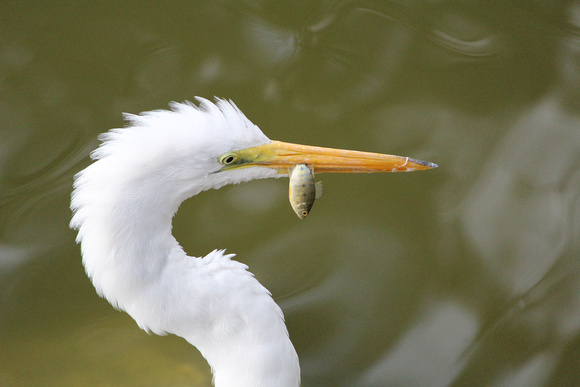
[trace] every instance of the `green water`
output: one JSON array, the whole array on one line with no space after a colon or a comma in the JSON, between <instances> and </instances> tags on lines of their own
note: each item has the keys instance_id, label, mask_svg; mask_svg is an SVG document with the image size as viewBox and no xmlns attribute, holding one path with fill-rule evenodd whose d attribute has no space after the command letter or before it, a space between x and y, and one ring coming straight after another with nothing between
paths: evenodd
<instances>
[{"instance_id":1,"label":"green water","mask_svg":"<svg viewBox=\"0 0 580 387\"><path fill-rule=\"evenodd\" d=\"M303 386L555 386L580 384L578 357L580 350L580 103L580 4L560 2L332 2L328 1L114 2L41 2L5 1L0 4L0 386L209 386L212 377L203 357L180 338L148 336L125 314L116 311L96 294L84 271L74 232L68 229L71 176L89 163L88 153L97 146L96 134L123 125L122 113L165 108L169 101L218 96L232 99L271 139L308 144L398 154L439 163L438 170L392 175L321 175L326 191L305 221L298 220L287 200L287 180L262 181L206 192L183 204L174 221L174 235L191 255L201 256L218 247L235 253L270 291L283 310L291 337L301 359Z\"/></svg>"}]
</instances>

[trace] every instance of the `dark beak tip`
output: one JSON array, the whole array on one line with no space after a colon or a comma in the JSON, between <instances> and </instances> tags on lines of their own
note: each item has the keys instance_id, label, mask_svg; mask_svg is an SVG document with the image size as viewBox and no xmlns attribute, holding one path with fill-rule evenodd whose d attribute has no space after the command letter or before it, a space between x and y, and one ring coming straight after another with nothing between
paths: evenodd
<instances>
[{"instance_id":1,"label":"dark beak tip","mask_svg":"<svg viewBox=\"0 0 580 387\"><path fill-rule=\"evenodd\" d=\"M410 159L411 161L415 163L427 167L425 168L433 169L438 168L438 165L434 163L427 161L415 159Z\"/></svg>"}]
</instances>

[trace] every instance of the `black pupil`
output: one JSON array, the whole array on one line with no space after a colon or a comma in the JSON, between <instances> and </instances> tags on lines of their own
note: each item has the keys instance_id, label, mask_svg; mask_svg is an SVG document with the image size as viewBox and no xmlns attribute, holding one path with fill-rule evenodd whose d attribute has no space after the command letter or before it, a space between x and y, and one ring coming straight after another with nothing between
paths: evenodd
<instances>
[{"instance_id":1,"label":"black pupil","mask_svg":"<svg viewBox=\"0 0 580 387\"><path fill-rule=\"evenodd\" d=\"M229 156L225 159L225 163L229 164L229 163L233 162L234 158L233 156Z\"/></svg>"}]
</instances>

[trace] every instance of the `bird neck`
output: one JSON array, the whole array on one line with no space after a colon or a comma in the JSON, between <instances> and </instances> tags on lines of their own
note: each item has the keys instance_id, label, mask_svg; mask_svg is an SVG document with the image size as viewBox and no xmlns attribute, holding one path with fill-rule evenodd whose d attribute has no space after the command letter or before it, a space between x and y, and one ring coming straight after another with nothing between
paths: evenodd
<instances>
[{"instance_id":1,"label":"bird neck","mask_svg":"<svg viewBox=\"0 0 580 387\"><path fill-rule=\"evenodd\" d=\"M149 200L140 199L136 203L135 192L129 186L109 192L110 187L102 184L100 194L93 192L78 211L79 239L82 245L83 259L87 272L98 292L116 307L129 313L142 329L159 334L171 333L182 337L198 348L211 365L216 387L299 387L299 367L297 354L288 336L282 312L265 288L246 270L246 266L219 251L215 251L203 258L188 257L171 234L172 217L183 198L178 196L162 202L151 196Z\"/></svg>"},{"instance_id":2,"label":"bird neck","mask_svg":"<svg viewBox=\"0 0 580 387\"><path fill-rule=\"evenodd\" d=\"M198 348L211 366L216 387L298 387L300 383L300 375L298 357L288 335L282 312L265 288L247 271L245 266L216 250L199 261L209 260L205 265L206 269L196 270L197 283L211 285L211 295L201 295L202 300L212 304L210 310L204 312L205 321L197 325L194 329L188 328L184 331L174 331Z\"/></svg>"},{"instance_id":3,"label":"bird neck","mask_svg":"<svg viewBox=\"0 0 580 387\"><path fill-rule=\"evenodd\" d=\"M299 387L300 383L298 360L292 344L282 347L273 341L264 342L258 346L254 343L244 343L252 346L247 348L224 346L223 351L214 361L203 352L212 367L215 387ZM226 355L225 350L230 350Z\"/></svg>"},{"instance_id":4,"label":"bird neck","mask_svg":"<svg viewBox=\"0 0 580 387\"><path fill-rule=\"evenodd\" d=\"M185 254L171 233L171 218L178 204L172 205L168 202L161 204L151 200L136 200L130 189L115 189L112 185L102 184L97 191L85 196L83 188L78 190L77 194L83 201L83 206L76 212L73 222L78 218L79 235L77 239L81 244L84 266L98 293L119 309L129 311L132 305L139 302L139 296L158 282L169 257L173 255Z\"/></svg>"}]
</instances>

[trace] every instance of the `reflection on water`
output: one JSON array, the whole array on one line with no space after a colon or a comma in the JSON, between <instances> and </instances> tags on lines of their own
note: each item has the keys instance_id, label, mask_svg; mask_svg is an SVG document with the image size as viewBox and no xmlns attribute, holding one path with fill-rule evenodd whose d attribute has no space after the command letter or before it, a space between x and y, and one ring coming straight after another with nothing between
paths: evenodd
<instances>
[{"instance_id":1,"label":"reflection on water","mask_svg":"<svg viewBox=\"0 0 580 387\"><path fill-rule=\"evenodd\" d=\"M300 223L287 204L287 182L271 180L204 193L183 205L174 222L176 236L191 255L203 255L216 248L228 248L247 264L283 307L291 336L300 356L304 386L467 385L506 386L579 385L577 357L580 346L579 187L579 6L574 4L509 1L491 4L428 2L248 2L196 2L137 5L2 3L0 11L0 171L0 385L192 385L208 386L211 378L206 363L196 351L178 338L147 336L132 320L97 297L84 273L68 220L72 175L86 165L98 133L122 125L121 113L163 108L170 101L217 95L233 99L248 116L274 139L408 155L440 164L436 172L383 176L322 176L327 191L309 218Z\"/></svg>"},{"instance_id":2,"label":"reflection on water","mask_svg":"<svg viewBox=\"0 0 580 387\"><path fill-rule=\"evenodd\" d=\"M428 300L421 314L417 317L416 321L401 339L397 341L390 351L372 367L367 372L358 385L371 386L384 386L386 380L393 384L402 385L425 386L429 385L440 386L451 385L468 360L464 355L465 343L471 340L477 333L478 324L473 315L467 310L456 304L438 302L434 300ZM421 364L410 373L410 365Z\"/></svg>"}]
</instances>

